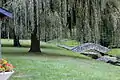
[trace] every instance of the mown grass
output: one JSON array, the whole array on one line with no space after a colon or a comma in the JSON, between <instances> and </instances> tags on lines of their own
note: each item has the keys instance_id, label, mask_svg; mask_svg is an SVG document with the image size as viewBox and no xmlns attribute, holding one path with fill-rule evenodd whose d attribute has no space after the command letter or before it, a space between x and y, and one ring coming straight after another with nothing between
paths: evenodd
<instances>
[{"instance_id":1,"label":"mown grass","mask_svg":"<svg viewBox=\"0 0 120 80\"><path fill-rule=\"evenodd\" d=\"M31 55L34 57L29 57L27 56L23 58L14 58L12 57L8 59L16 66L15 72L16 71L14 75L12 76L11 80L120 80L120 78L119 74L120 74L119 70L120 68L118 67L107 64L101 62L97 62L92 60L91 61L83 59L79 59L65 58L58 59L54 58L52 60L49 56L49 59L47 55L47 57L41 57L43 58L33 55L35 56Z\"/></svg>"},{"instance_id":2,"label":"mown grass","mask_svg":"<svg viewBox=\"0 0 120 80\"><path fill-rule=\"evenodd\" d=\"M108 52L107 53L107 54L115 56L119 56L120 58L120 49L118 48L114 49L112 49Z\"/></svg>"},{"instance_id":3,"label":"mown grass","mask_svg":"<svg viewBox=\"0 0 120 80\"><path fill-rule=\"evenodd\" d=\"M34 53L28 53L29 47L22 47L18 48L14 47L2 47L3 57L3 58L7 58L16 68L14 69L15 71L14 75L9 79L12 80L120 80L120 75L119 77L120 71L120 67L111 65L103 62L93 60L85 56L66 50L62 48L57 47L54 45L46 43L42 43L42 47L41 49L42 53L38 54ZM3 40L2 42L4 42ZM27 45L29 45L28 43Z\"/></svg>"},{"instance_id":4,"label":"mown grass","mask_svg":"<svg viewBox=\"0 0 120 80\"><path fill-rule=\"evenodd\" d=\"M62 43L62 44L68 46L72 47L80 45L76 40L68 40L63 42Z\"/></svg>"},{"instance_id":5,"label":"mown grass","mask_svg":"<svg viewBox=\"0 0 120 80\"><path fill-rule=\"evenodd\" d=\"M80 45L80 43L78 41L74 40L67 39L64 39L60 40L54 40L48 41L48 43L59 44L68 46L72 47Z\"/></svg>"}]
</instances>

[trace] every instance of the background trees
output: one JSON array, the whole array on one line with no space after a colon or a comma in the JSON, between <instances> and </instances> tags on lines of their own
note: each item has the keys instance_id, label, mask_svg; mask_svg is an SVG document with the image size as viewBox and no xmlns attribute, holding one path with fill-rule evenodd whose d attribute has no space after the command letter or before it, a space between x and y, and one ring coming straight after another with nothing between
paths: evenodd
<instances>
[{"instance_id":1,"label":"background trees","mask_svg":"<svg viewBox=\"0 0 120 80\"><path fill-rule=\"evenodd\" d=\"M33 36L32 36L34 33L34 39L36 39L36 41L32 41L31 45L34 44L33 46L37 45L38 43L34 43L39 41L39 40L43 41L47 41L55 39L59 39L68 38L74 39L80 42L81 43L91 42L100 44L107 47L120 47L120 33L119 35L120 30L119 26L120 20L119 15L120 17L119 8L120 10L119 1L117 0L10 0L12 1L6 0L5 4L2 2L3 7L12 11L13 11L14 15L14 20L10 20L4 21L8 23L2 26L7 26L6 28L2 27L2 38L14 38L15 34L17 39L13 39L19 41L19 39L29 39L33 40ZM32 52L32 47L31 48L30 52L31 50ZM38 44L38 48L39 48L39 46ZM13 33L10 32L15 32Z\"/></svg>"}]
</instances>

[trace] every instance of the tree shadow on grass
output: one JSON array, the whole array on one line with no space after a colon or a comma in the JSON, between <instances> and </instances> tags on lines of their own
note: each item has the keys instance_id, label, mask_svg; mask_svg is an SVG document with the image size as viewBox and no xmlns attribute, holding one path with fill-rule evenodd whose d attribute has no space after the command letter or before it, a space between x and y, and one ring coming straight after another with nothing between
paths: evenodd
<instances>
[{"instance_id":1,"label":"tree shadow on grass","mask_svg":"<svg viewBox=\"0 0 120 80\"><path fill-rule=\"evenodd\" d=\"M74 56L70 55L61 54L49 53L42 53L41 56L54 57L55 57L68 58L73 58L86 59L91 59L89 58L80 56L76 56L72 55Z\"/></svg>"},{"instance_id":2,"label":"tree shadow on grass","mask_svg":"<svg viewBox=\"0 0 120 80\"><path fill-rule=\"evenodd\" d=\"M2 47L16 47L10 44L2 44ZM29 45L21 45L21 47L29 48L31 46Z\"/></svg>"},{"instance_id":3,"label":"tree shadow on grass","mask_svg":"<svg viewBox=\"0 0 120 80\"><path fill-rule=\"evenodd\" d=\"M50 58L56 58L54 59L59 58L74 58L77 59L75 58L82 59L91 59L89 58L80 56L76 56L72 55L74 56L70 55L61 54L51 53L47 53L41 52L43 53L37 52L38 53L25 52L19 52L15 51L17 52L4 52L3 54L4 56L8 56L21 57L19 56L27 57L31 57L29 56L34 57L41 57L39 58L43 57Z\"/></svg>"},{"instance_id":4,"label":"tree shadow on grass","mask_svg":"<svg viewBox=\"0 0 120 80\"><path fill-rule=\"evenodd\" d=\"M43 52L45 51L41 52L42 53L38 52L34 53L29 52L25 55L28 56L35 56L40 57L38 56L42 57L55 58L72 58L85 59L92 59L90 58L80 54L82 56L73 55L61 54L57 53L53 53ZM78 53L73 53L76 54Z\"/></svg>"},{"instance_id":5,"label":"tree shadow on grass","mask_svg":"<svg viewBox=\"0 0 120 80\"><path fill-rule=\"evenodd\" d=\"M46 45L48 46L44 45L40 45L40 48L47 48L56 49L60 49L60 48L56 46ZM22 48L22 47L25 48L30 48L30 45L21 45L21 47L18 47L16 48ZM2 47L14 47L14 46L9 44L6 44L2 45Z\"/></svg>"},{"instance_id":6,"label":"tree shadow on grass","mask_svg":"<svg viewBox=\"0 0 120 80\"><path fill-rule=\"evenodd\" d=\"M20 57L18 56L36 56L40 57L38 56L42 57L40 56L45 57L57 57L62 58L62 57L66 58L64 57L71 58L75 58L86 59L90 59L86 57L85 56L78 53L76 53L69 51L65 49L54 46L42 46L41 50L42 50L41 54L40 52L36 53L27 52L30 50L29 49L28 47L9 47L7 46L2 48L3 53L1 54L5 55L18 57L16 56Z\"/></svg>"}]
</instances>

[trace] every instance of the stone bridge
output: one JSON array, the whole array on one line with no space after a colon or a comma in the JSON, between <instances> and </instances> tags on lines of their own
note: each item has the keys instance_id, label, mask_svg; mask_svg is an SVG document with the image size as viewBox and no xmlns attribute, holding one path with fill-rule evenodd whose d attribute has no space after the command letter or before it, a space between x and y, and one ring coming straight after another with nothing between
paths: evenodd
<instances>
[{"instance_id":1,"label":"stone bridge","mask_svg":"<svg viewBox=\"0 0 120 80\"><path fill-rule=\"evenodd\" d=\"M109 50L111 50L106 47L102 46L98 44L92 43L87 43L83 44L79 46L75 47L71 49L72 51L81 53L86 51L89 50L94 50L98 51L102 53L105 53L109 51Z\"/></svg>"}]
</instances>

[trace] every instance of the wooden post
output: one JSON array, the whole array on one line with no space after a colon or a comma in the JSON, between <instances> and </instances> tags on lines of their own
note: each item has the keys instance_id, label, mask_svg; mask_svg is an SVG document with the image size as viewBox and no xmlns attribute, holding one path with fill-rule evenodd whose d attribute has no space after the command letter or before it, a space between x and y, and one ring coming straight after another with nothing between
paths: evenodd
<instances>
[{"instance_id":1,"label":"wooden post","mask_svg":"<svg viewBox=\"0 0 120 80\"><path fill-rule=\"evenodd\" d=\"M2 58L2 54L1 47L1 29L2 21L0 21L0 60Z\"/></svg>"}]
</instances>

